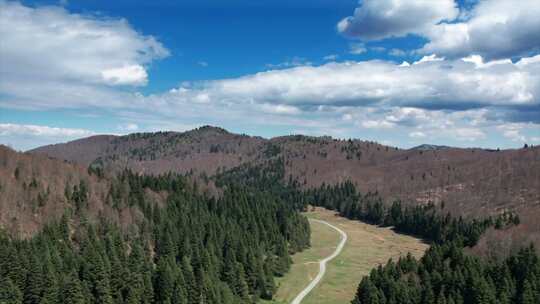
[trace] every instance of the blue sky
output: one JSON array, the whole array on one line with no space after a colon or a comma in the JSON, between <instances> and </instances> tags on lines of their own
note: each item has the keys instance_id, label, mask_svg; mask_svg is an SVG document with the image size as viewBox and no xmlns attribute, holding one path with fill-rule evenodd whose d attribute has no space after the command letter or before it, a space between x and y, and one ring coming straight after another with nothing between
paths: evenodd
<instances>
[{"instance_id":1,"label":"blue sky","mask_svg":"<svg viewBox=\"0 0 540 304\"><path fill-rule=\"evenodd\" d=\"M0 143L24 150L44 144L61 142L95 134L118 134L162 130L182 131L206 124L222 126L232 131L268 137L297 133L372 140L401 147L409 147L423 143L500 148L520 147L525 143L540 144L540 55L540 4L536 1L487 0L480 2L468 0L412 1L369 0L303 1L126 1L8 1L0 0Z\"/></svg>"}]
</instances>

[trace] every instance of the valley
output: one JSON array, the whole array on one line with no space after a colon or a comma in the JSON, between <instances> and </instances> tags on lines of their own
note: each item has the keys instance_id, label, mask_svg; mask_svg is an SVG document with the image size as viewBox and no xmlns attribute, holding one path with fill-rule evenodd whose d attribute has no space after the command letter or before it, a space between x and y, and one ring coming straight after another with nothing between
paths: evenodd
<instances>
[{"instance_id":1,"label":"valley","mask_svg":"<svg viewBox=\"0 0 540 304\"><path fill-rule=\"evenodd\" d=\"M232 0L140 1L0 0L0 304L540 304L540 7L540 0L362 0L334 1Z\"/></svg>"},{"instance_id":2,"label":"valley","mask_svg":"<svg viewBox=\"0 0 540 304\"><path fill-rule=\"evenodd\" d=\"M416 238L397 233L388 228L382 228L364 223L347 219L339 216L333 211L318 207L313 207L304 213L310 220L311 231L311 248L293 255L293 264L290 271L284 277L276 279L278 288L274 301L264 301L260 303L273 304L290 303L300 291L305 288L318 272L318 261L331 254L335 249L340 239L339 233L328 226L310 219L313 219L322 220L343 230L348 236L344 249L337 257L328 263L326 273L321 281L304 299L301 303L306 304L331 304L346 303L353 298L359 281L373 269L379 265L383 265L390 259L396 260L399 256L406 256L409 251L413 257L420 258L429 245Z\"/></svg>"},{"instance_id":3,"label":"valley","mask_svg":"<svg viewBox=\"0 0 540 304\"><path fill-rule=\"evenodd\" d=\"M137 133L125 136L97 136L20 153L4 146L0 147L0 272L6 279L0 280L0 287L9 293L4 297L50 299L51 303L59 303L59 293L69 293L70 301L87 304L84 298L100 303L197 304L202 302L236 304L268 303L337 304L344 303L375 304L385 299L394 304L407 297L410 303L461 302L463 298L491 300L498 296L518 304L515 299L535 297L540 269L535 248L528 245L540 243L540 230L536 218L540 211L538 200L540 149L536 147L498 151L427 146L405 150L365 141L294 135L269 139L235 134L220 128L207 126L186 132ZM338 243L345 238L335 228L342 230L347 237L341 252ZM52 286L42 285L41 278L51 278ZM504 280L516 288L489 282ZM503 277L497 276L498 269L506 269ZM459 282L451 281L452 276L460 277Z\"/></svg>"}]
</instances>

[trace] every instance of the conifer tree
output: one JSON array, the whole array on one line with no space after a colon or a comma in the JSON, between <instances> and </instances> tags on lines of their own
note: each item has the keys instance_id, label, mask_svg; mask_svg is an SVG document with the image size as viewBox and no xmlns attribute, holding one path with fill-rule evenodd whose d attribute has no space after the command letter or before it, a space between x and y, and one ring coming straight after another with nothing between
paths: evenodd
<instances>
[{"instance_id":1,"label":"conifer tree","mask_svg":"<svg viewBox=\"0 0 540 304\"><path fill-rule=\"evenodd\" d=\"M23 303L22 301L23 297L21 292L15 284L8 278L0 278L0 303L4 304L19 304Z\"/></svg>"},{"instance_id":2,"label":"conifer tree","mask_svg":"<svg viewBox=\"0 0 540 304\"><path fill-rule=\"evenodd\" d=\"M72 274L65 278L62 290L62 298L66 303L79 304L90 304L86 300L83 294L83 290L79 279L75 273Z\"/></svg>"}]
</instances>

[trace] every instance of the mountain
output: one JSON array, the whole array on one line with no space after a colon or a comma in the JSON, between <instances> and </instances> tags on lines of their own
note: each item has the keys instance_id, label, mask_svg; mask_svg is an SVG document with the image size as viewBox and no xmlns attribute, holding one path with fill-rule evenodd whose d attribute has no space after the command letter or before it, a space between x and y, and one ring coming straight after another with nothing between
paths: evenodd
<instances>
[{"instance_id":1,"label":"mountain","mask_svg":"<svg viewBox=\"0 0 540 304\"><path fill-rule=\"evenodd\" d=\"M411 150L429 151L432 150L440 150L449 149L452 147L440 145L425 144L421 144L423 145L416 146L410 149Z\"/></svg>"},{"instance_id":2,"label":"mountain","mask_svg":"<svg viewBox=\"0 0 540 304\"><path fill-rule=\"evenodd\" d=\"M291 176L299 180L306 188L352 180L362 192L378 192L384 197L390 199L397 198L422 204L432 201L438 204L444 202L449 210L464 214L477 215L501 211L506 208L521 208L540 203L540 148L495 151L472 148L465 149L428 145L406 150L382 145L374 142L355 140L339 140L328 137L314 137L298 135L278 137L270 139L234 134L220 128L207 126L181 133L175 132L140 133L123 136L95 136L66 143L41 147L29 152L89 166L112 168L118 170L126 167L140 173L188 172L209 175L247 163L257 164L273 156L283 157L286 177Z\"/></svg>"},{"instance_id":3,"label":"mountain","mask_svg":"<svg viewBox=\"0 0 540 304\"><path fill-rule=\"evenodd\" d=\"M220 128L207 126L181 133L175 132L139 133L122 136L97 136L66 143L41 147L29 152L88 166L117 171L128 168L140 173L189 172L206 180L208 176L244 165L263 164L271 158L283 159L284 180L292 179L299 181L301 187L306 189L352 181L362 193L375 192L387 201L399 199L410 205L425 205L433 203L454 215L470 218L479 218L511 211L519 214L522 222L519 228L487 233L480 246L486 247L489 240L506 239L508 249L531 241L540 245L540 228L537 219L540 215L540 147L504 150L488 150L476 148L461 148L427 145L405 150L383 145L370 141L334 139L328 136L318 137L299 135L284 136L268 139L235 134Z\"/></svg>"},{"instance_id":4,"label":"mountain","mask_svg":"<svg viewBox=\"0 0 540 304\"><path fill-rule=\"evenodd\" d=\"M0 146L0 266L8 280L1 283L11 289L23 291L25 298L34 296L33 279L46 277L69 278L52 281L67 293L73 284L94 287L83 292L95 302L126 302L133 297L137 303L155 297L159 304L189 297L188 303L252 303L260 298L271 299L276 289L273 277L282 275L290 268L290 254L309 247L309 223L299 211L306 210L308 203L338 211L340 215L419 236L433 243L428 255L442 261L451 255L459 269L473 263L481 269L504 267L488 262L462 260L464 256L492 255L509 265L520 259L518 265L527 265L528 256L535 257L534 250L516 252L531 242L540 245L540 175L540 149L536 147L497 151L472 148L428 148L404 150L368 141L294 135L267 139L231 133L223 129L209 126L185 132L136 133L124 136L96 136L67 143L42 147L23 154ZM431 270L430 259L418 261L436 277L449 269ZM518 285L524 283L518 270L509 280ZM18 275L21 266L25 271L28 283ZM49 257L58 257L61 261L49 264ZM118 275L116 270L128 269L126 274ZM394 263L384 266L390 274ZM487 278L491 272L477 271ZM525 291L519 289L514 294L521 296ZM457 294L469 294L466 289ZM440 288L433 285L432 293Z\"/></svg>"},{"instance_id":5,"label":"mountain","mask_svg":"<svg viewBox=\"0 0 540 304\"><path fill-rule=\"evenodd\" d=\"M46 146L30 151L30 153L45 154L52 157L87 166L92 165L119 168L129 167L138 172L151 173L161 173L169 171L182 172L187 172L191 170L213 174L219 169L235 167L247 161L253 161L255 157L261 155L261 150L264 146L265 140L261 138L232 134L223 129L208 126L182 133L174 132L136 133L124 136L101 135L73 141L65 144L59 144Z\"/></svg>"}]
</instances>

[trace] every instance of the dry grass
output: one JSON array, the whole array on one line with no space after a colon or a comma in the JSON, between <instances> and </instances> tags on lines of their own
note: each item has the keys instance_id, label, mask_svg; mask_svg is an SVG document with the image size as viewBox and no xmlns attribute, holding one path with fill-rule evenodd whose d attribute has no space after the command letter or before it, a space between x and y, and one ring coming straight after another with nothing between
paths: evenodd
<instances>
[{"instance_id":1,"label":"dry grass","mask_svg":"<svg viewBox=\"0 0 540 304\"><path fill-rule=\"evenodd\" d=\"M369 271L380 264L384 264L391 258L396 259L401 255L406 255L408 251L419 258L429 246L420 240L406 235L398 234L387 228L381 228L356 221L352 221L338 216L334 212L320 208L306 213L307 217L324 220L340 228L348 234L348 240L342 253L328 264L326 274L321 282L303 302L303 304L320 304L349 303L353 298L358 284L363 276L369 273ZM310 278L314 277L318 270L318 264L304 264L308 262L318 261L321 257L330 255L339 241L339 234L329 227L315 222L311 222L313 247L293 257L295 264L284 278L279 279L280 286L276 295L274 303L287 303L310 282Z\"/></svg>"}]
</instances>

